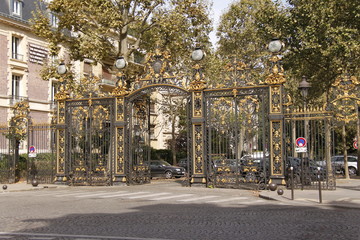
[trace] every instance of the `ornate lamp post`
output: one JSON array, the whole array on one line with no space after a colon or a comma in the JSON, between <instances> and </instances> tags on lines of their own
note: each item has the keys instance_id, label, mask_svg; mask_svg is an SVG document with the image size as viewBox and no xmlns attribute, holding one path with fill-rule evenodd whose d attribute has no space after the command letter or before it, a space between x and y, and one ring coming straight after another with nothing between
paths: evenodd
<instances>
[{"instance_id":1,"label":"ornate lamp post","mask_svg":"<svg viewBox=\"0 0 360 240\"><path fill-rule=\"evenodd\" d=\"M282 100L283 84L286 80L284 76L284 72L283 68L281 64L281 58L279 55L283 49L284 45L279 39L272 39L268 46L268 50L273 54L270 60L272 64L270 74L266 77L265 83L269 85L270 99L270 110L269 114L270 126L270 170L271 168L270 177L270 183L285 184L284 169L284 157L283 148L284 144L283 135L283 107Z\"/></svg>"},{"instance_id":2,"label":"ornate lamp post","mask_svg":"<svg viewBox=\"0 0 360 240\"><path fill-rule=\"evenodd\" d=\"M116 86L112 93L115 98L116 103L115 132L115 141L116 145L115 152L115 158L114 177L112 180L114 184L120 184L128 182L126 175L125 158L125 127L126 125L124 111L125 113L125 103L124 98L129 92L126 85L126 77L124 71L128 65L127 61L121 56L115 61L114 66L118 69Z\"/></svg>"},{"instance_id":3,"label":"ornate lamp post","mask_svg":"<svg viewBox=\"0 0 360 240\"><path fill-rule=\"evenodd\" d=\"M65 133L65 104L66 98L67 100L69 96L65 88L65 82L62 76L66 74L67 70L66 66L63 61L57 68L57 73L61 76L59 80L60 84L59 91L56 93L55 98L57 102L56 125L57 125L56 129L57 137L57 144L58 148L56 162L56 183L63 184L67 182L68 170L65 163Z\"/></svg>"},{"instance_id":4,"label":"ornate lamp post","mask_svg":"<svg viewBox=\"0 0 360 240\"><path fill-rule=\"evenodd\" d=\"M203 101L204 97L203 95L203 91L206 87L205 77L201 70L202 69L200 63L204 58L205 54L201 48L198 47L192 52L191 57L195 64L193 68L195 71L190 83L189 87L192 97L192 132L191 132L193 140L192 154L191 155L192 159L189 159L193 167L190 173L190 184L203 184L207 183L206 178L206 170L204 158L204 125L205 119L203 113Z\"/></svg>"}]
</instances>

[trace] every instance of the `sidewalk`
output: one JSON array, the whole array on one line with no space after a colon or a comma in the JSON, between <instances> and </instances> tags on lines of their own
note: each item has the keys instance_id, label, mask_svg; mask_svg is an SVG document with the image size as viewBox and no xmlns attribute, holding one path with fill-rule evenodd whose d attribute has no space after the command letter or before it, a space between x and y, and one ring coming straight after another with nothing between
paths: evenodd
<instances>
[{"instance_id":1,"label":"sidewalk","mask_svg":"<svg viewBox=\"0 0 360 240\"><path fill-rule=\"evenodd\" d=\"M287 189L283 186L278 187L284 190L283 195L279 195L276 191L264 190L259 192L259 197L263 198L263 199L279 201L293 205L316 205L314 204L351 208L360 208L360 179L352 179L348 180L344 179L336 179L336 190L331 191L329 190L322 190L322 204L319 203L319 190L306 190L294 189L294 200L291 200L291 190ZM32 185L25 182L18 182L20 183L8 184L2 184L0 189L0 193L3 192L29 191L40 190L48 188L65 188L70 187L66 185L48 184L40 184L36 187L33 187ZM3 190L3 185L7 185L7 189Z\"/></svg>"},{"instance_id":2,"label":"sidewalk","mask_svg":"<svg viewBox=\"0 0 360 240\"><path fill-rule=\"evenodd\" d=\"M48 184L40 184L36 187L32 186L32 184L27 184L26 181L22 181L24 182L20 182L11 184L1 184L0 187L0 192L10 192L23 191L40 190L46 188L60 188L69 187L66 185ZM7 186L7 188L5 191L3 187L3 186Z\"/></svg>"},{"instance_id":3,"label":"sidewalk","mask_svg":"<svg viewBox=\"0 0 360 240\"><path fill-rule=\"evenodd\" d=\"M360 179L352 179L348 180L344 179L336 179L336 190L322 190L322 205L327 205L339 207L354 208L360 208ZM291 189L287 189L284 187L279 187L284 191L284 195L280 195L275 191L265 190L260 192L259 197L270 200L274 200L283 202L291 204L308 205L320 204L319 201L319 190L306 190L294 189L294 200L291 200Z\"/></svg>"}]
</instances>

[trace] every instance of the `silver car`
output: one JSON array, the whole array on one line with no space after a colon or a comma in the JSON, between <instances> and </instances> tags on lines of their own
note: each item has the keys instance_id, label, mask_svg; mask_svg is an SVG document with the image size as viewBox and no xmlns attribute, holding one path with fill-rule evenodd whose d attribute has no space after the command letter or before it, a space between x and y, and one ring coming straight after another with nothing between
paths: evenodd
<instances>
[{"instance_id":1,"label":"silver car","mask_svg":"<svg viewBox=\"0 0 360 240\"><path fill-rule=\"evenodd\" d=\"M357 156L348 156L348 165L349 175L356 175L358 167L357 160L358 159ZM336 156L332 156L331 161L337 171L344 171L344 156L342 155L338 155Z\"/></svg>"}]
</instances>

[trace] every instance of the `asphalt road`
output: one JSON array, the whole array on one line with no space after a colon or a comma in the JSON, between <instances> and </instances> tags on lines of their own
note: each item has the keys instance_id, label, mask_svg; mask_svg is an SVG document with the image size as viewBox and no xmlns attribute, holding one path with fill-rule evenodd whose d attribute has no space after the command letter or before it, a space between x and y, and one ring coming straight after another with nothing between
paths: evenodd
<instances>
[{"instance_id":1,"label":"asphalt road","mask_svg":"<svg viewBox=\"0 0 360 240\"><path fill-rule=\"evenodd\" d=\"M266 200L258 198L256 192L247 190L192 188L183 187L172 181L154 181L149 185L138 186L96 187L73 187L50 189L43 189L36 191L6 192L0 193L0 239L99 239L137 239L141 240L186 239L206 240L211 239L338 239L356 240L360 239L360 209L354 209L325 207L318 204L297 206L289 205L279 202Z\"/></svg>"}]
</instances>

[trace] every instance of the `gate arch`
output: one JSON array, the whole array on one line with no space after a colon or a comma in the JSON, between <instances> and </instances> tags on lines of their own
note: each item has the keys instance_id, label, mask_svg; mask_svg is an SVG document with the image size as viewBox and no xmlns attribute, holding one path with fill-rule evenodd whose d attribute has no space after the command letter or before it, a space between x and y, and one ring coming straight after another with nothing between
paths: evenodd
<instances>
[{"instance_id":1,"label":"gate arch","mask_svg":"<svg viewBox=\"0 0 360 240\"><path fill-rule=\"evenodd\" d=\"M170 108L174 101L183 102L187 110L185 111L189 112L190 100L190 92L183 88L169 84L154 84L139 89L125 97L125 128L124 130L126 137L124 144L126 164L125 162L127 183L134 184L150 182L149 167L147 163L151 158L151 154L152 136L155 132L156 120L156 113L159 118L164 113L160 110L156 112L156 105L165 104L162 101L158 104L154 102L155 96L158 102L159 98L166 101ZM187 131L189 134L189 119L187 119L186 124ZM191 142L187 142L188 153ZM172 123L172 128L176 127L176 122ZM177 121L174 117L170 121ZM158 109L164 108L163 105ZM188 159L191 155L187 154ZM188 166L188 172L190 169Z\"/></svg>"}]
</instances>

